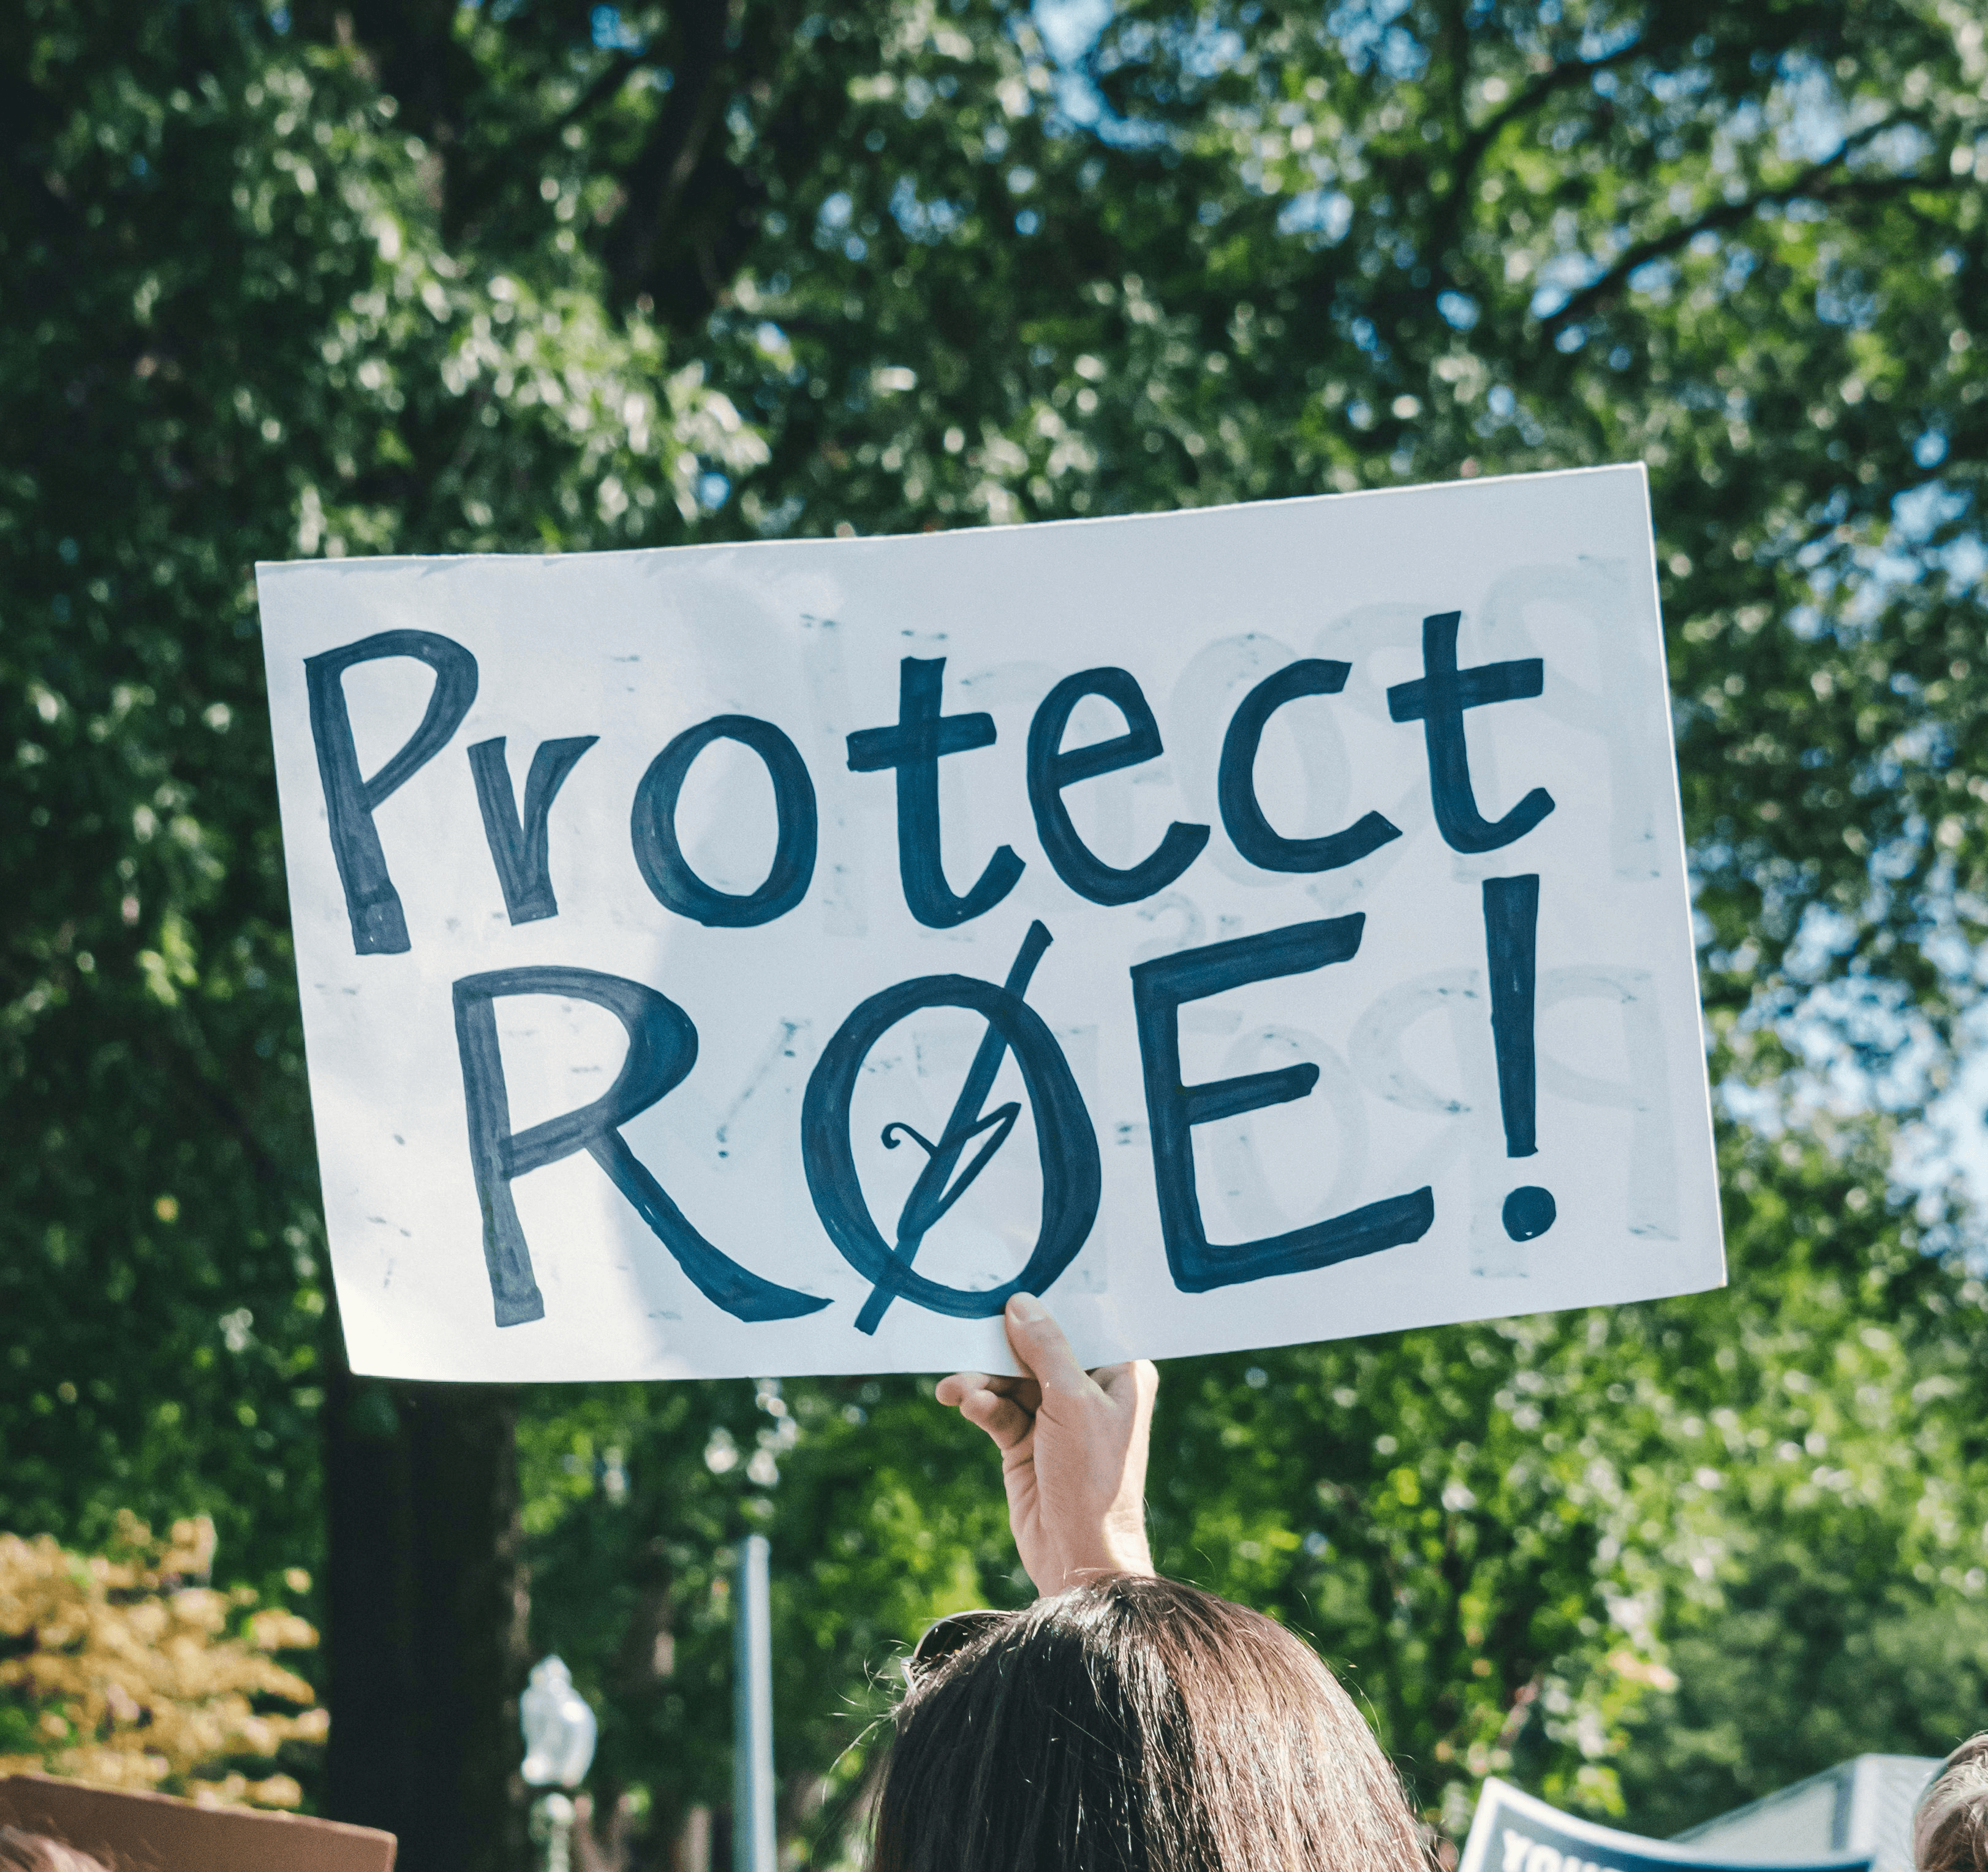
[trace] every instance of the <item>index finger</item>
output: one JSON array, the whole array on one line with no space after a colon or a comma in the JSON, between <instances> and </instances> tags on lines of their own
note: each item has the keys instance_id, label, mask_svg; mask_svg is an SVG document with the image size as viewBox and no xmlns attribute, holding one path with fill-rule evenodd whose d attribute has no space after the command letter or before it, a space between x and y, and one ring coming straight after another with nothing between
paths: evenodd
<instances>
[{"instance_id":1,"label":"index finger","mask_svg":"<svg viewBox=\"0 0 1988 1872\"><path fill-rule=\"evenodd\" d=\"M1158 1377L1157 1367L1149 1360L1138 1360L1098 1368L1089 1375L1114 1402L1149 1404L1157 1392Z\"/></svg>"},{"instance_id":2,"label":"index finger","mask_svg":"<svg viewBox=\"0 0 1988 1872\"><path fill-rule=\"evenodd\" d=\"M965 1371L953 1373L939 1379L935 1389L936 1402L949 1407L957 1407L966 1396L978 1390L990 1388L996 1381L988 1373L975 1371Z\"/></svg>"}]
</instances>

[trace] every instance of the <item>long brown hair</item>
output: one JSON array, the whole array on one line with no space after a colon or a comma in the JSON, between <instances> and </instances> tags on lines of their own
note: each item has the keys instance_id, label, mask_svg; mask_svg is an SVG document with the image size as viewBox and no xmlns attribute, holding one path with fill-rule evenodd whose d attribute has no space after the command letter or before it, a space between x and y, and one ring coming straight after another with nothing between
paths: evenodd
<instances>
[{"instance_id":1,"label":"long brown hair","mask_svg":"<svg viewBox=\"0 0 1988 1872\"><path fill-rule=\"evenodd\" d=\"M1988 1732L1973 1736L1952 1752L1922 1796L1914 1816L1912 1834L1913 1860L1918 1872L1988 1872Z\"/></svg>"},{"instance_id":2,"label":"long brown hair","mask_svg":"<svg viewBox=\"0 0 1988 1872\"><path fill-rule=\"evenodd\" d=\"M1400 1782L1349 1697L1310 1649L1271 1620L1174 1581L1120 1576L1070 1590L989 1629L913 1684L900 1707L877 1796L873 1872L1427 1872Z\"/></svg>"}]
</instances>

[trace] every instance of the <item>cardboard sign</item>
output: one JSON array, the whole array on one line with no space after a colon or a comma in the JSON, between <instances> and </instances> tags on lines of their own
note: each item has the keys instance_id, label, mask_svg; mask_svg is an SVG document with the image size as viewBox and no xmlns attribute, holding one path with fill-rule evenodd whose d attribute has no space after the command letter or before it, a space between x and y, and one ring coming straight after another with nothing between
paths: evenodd
<instances>
[{"instance_id":1,"label":"cardboard sign","mask_svg":"<svg viewBox=\"0 0 1988 1872\"><path fill-rule=\"evenodd\" d=\"M1254 1346L1704 1288L1723 1278L1710 1128L1645 480L1634 467L1138 518L885 539L555 557L314 562L259 568L270 699L326 1218L350 1356L359 1371L451 1379L565 1379L1011 1367L997 1316L1016 1288L1044 1293L1089 1361Z\"/></svg>"},{"instance_id":2,"label":"cardboard sign","mask_svg":"<svg viewBox=\"0 0 1988 1872\"><path fill-rule=\"evenodd\" d=\"M1648 1839L1570 1816L1495 1777L1485 1781L1457 1872L1871 1872L1873 1855L1868 1851L1805 1858L1729 1857L1712 1850Z\"/></svg>"},{"instance_id":3,"label":"cardboard sign","mask_svg":"<svg viewBox=\"0 0 1988 1872\"><path fill-rule=\"evenodd\" d=\"M394 1836L377 1830L286 1814L210 1807L158 1794L107 1790L39 1774L0 1777L0 1824L50 1837L96 1857L117 1872L392 1872L397 1847Z\"/></svg>"}]
</instances>

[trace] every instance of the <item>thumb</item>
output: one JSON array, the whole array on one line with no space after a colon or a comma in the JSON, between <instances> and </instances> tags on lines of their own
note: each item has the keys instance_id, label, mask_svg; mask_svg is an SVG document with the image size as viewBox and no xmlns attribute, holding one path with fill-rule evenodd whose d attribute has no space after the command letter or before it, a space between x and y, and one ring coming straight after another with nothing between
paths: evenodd
<instances>
[{"instance_id":1,"label":"thumb","mask_svg":"<svg viewBox=\"0 0 1988 1872\"><path fill-rule=\"evenodd\" d=\"M1026 1292L1013 1295L1006 1305L1005 1326L1012 1351L1046 1393L1084 1394L1093 1389L1092 1382L1078 1362L1066 1335L1039 1298Z\"/></svg>"}]
</instances>

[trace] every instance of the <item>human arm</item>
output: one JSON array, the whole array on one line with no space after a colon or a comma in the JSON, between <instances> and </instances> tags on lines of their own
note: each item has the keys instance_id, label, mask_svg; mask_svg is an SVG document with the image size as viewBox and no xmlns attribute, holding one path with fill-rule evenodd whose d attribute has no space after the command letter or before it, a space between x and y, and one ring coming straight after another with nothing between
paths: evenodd
<instances>
[{"instance_id":1,"label":"human arm","mask_svg":"<svg viewBox=\"0 0 1988 1872\"><path fill-rule=\"evenodd\" d=\"M1149 1360L1083 1370L1062 1330L1036 1296L1018 1293L1009 1301L1004 1322L1009 1344L1025 1374L1017 1378L965 1371L940 1380L937 1399L986 1432L1000 1451L1012 1529L1023 1563L1040 1594L1047 1596L1104 1575L1154 1572L1144 1525L1144 1488L1158 1371Z\"/></svg>"}]
</instances>

